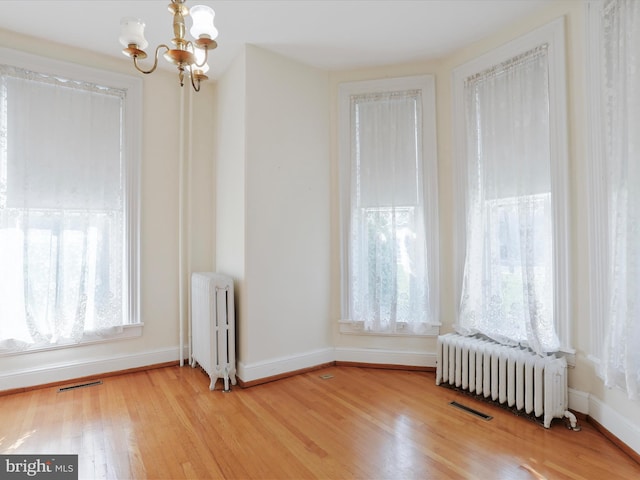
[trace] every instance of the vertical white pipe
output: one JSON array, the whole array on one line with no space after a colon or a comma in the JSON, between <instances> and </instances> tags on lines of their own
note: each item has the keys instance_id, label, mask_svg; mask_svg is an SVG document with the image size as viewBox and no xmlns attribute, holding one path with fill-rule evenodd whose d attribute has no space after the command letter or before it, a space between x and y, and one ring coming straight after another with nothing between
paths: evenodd
<instances>
[{"instance_id":1,"label":"vertical white pipe","mask_svg":"<svg viewBox=\"0 0 640 480\"><path fill-rule=\"evenodd\" d=\"M192 233L192 210L191 206L192 192L192 175L193 153L193 103L194 91L188 88L188 109L187 120L188 124L187 137L187 154L186 177L185 208L186 206L186 233L188 243L186 247L186 268L185 277L187 289L187 297L188 301L186 301L188 325L188 358L191 359L192 353L192 330L190 293L191 289L191 270L193 266L191 245Z\"/></svg>"},{"instance_id":2,"label":"vertical white pipe","mask_svg":"<svg viewBox=\"0 0 640 480\"><path fill-rule=\"evenodd\" d=\"M181 87L180 92L179 119L179 140L178 171L179 175L178 180L179 184L178 201L178 278L179 300L179 355L180 367L184 366L184 333L186 296L185 291L185 231L184 227L185 219L185 214L184 210L185 206L184 170L185 166L185 101L186 89Z\"/></svg>"}]
</instances>

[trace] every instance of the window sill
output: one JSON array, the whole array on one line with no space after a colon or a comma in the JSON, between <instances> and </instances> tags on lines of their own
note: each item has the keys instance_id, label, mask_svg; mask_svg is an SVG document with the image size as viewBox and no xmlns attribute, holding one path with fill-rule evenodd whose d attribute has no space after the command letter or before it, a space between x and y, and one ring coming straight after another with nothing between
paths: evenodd
<instances>
[{"instance_id":1,"label":"window sill","mask_svg":"<svg viewBox=\"0 0 640 480\"><path fill-rule=\"evenodd\" d=\"M357 321L341 320L339 322L340 334L360 335L383 336L406 337L435 337L439 335L440 325L427 325L421 326L416 329L410 329L408 324L403 322L397 325L397 330L393 332L389 331L383 332L376 332L366 328L363 321Z\"/></svg>"},{"instance_id":2,"label":"window sill","mask_svg":"<svg viewBox=\"0 0 640 480\"><path fill-rule=\"evenodd\" d=\"M123 325L121 330L115 333L102 333L92 332L84 335L82 339L78 342L69 341L52 345L40 345L30 346L16 350L0 349L0 357L55 350L89 345L107 342L111 341L122 340L140 337L142 334L144 323Z\"/></svg>"}]
</instances>

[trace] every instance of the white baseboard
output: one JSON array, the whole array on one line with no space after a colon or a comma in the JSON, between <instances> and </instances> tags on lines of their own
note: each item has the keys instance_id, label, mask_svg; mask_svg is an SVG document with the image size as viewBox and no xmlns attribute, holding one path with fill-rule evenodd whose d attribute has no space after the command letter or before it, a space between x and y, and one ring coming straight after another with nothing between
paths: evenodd
<instances>
[{"instance_id":1,"label":"white baseboard","mask_svg":"<svg viewBox=\"0 0 640 480\"><path fill-rule=\"evenodd\" d=\"M334 348L327 348L295 356L282 357L267 361L250 364L239 362L237 367L238 377L247 382L267 378L316 366L336 361L351 362L370 364L395 365L429 367L436 367L436 353L412 352L372 349Z\"/></svg>"},{"instance_id":2,"label":"white baseboard","mask_svg":"<svg viewBox=\"0 0 640 480\"><path fill-rule=\"evenodd\" d=\"M621 415L616 411L593 396L589 397L589 416L595 420L601 425L618 438L620 441L640 455L640 426L631 422L630 419Z\"/></svg>"},{"instance_id":3,"label":"white baseboard","mask_svg":"<svg viewBox=\"0 0 640 480\"><path fill-rule=\"evenodd\" d=\"M240 361L237 366L238 377L246 382L252 381L297 371L336 361L353 362L367 364L373 364L435 367L437 357L432 353L369 349L339 348L326 348L291 356L276 358L271 360L246 364ZM77 362L67 362L36 368L31 368L0 373L0 382L3 390L30 387L118 371L175 361L179 362L179 347L134 354L95 358ZM185 356L189 350L185 347Z\"/></svg>"},{"instance_id":4,"label":"white baseboard","mask_svg":"<svg viewBox=\"0 0 640 480\"><path fill-rule=\"evenodd\" d=\"M91 359L77 362L69 362L41 367L0 373L0 384L3 390L9 390L53 383L85 377L152 365L175 361L179 360L179 349L175 347L161 350L157 350L134 354Z\"/></svg>"},{"instance_id":5,"label":"white baseboard","mask_svg":"<svg viewBox=\"0 0 640 480\"><path fill-rule=\"evenodd\" d=\"M435 352L431 353L412 351L399 351L378 349L348 348L335 348L335 361L354 362L368 364L397 365L427 367L436 367L436 356Z\"/></svg>"},{"instance_id":6,"label":"white baseboard","mask_svg":"<svg viewBox=\"0 0 640 480\"><path fill-rule=\"evenodd\" d=\"M271 377L308 368L332 362L335 360L335 353L333 348L327 348L290 356L277 358L263 362L249 363L238 362L237 369L237 375L242 381L247 382Z\"/></svg>"},{"instance_id":7,"label":"white baseboard","mask_svg":"<svg viewBox=\"0 0 640 480\"><path fill-rule=\"evenodd\" d=\"M436 353L412 352L372 349L334 348L328 348L305 353L300 355L277 358L272 360L250 364L239 362L237 366L238 377L246 382L267 378L316 366L336 361L351 362L370 364L395 365L429 367L436 367Z\"/></svg>"},{"instance_id":8,"label":"white baseboard","mask_svg":"<svg viewBox=\"0 0 640 480\"><path fill-rule=\"evenodd\" d=\"M588 393L570 388L569 387L568 392L569 409L586 415L589 414L589 402L590 396Z\"/></svg>"}]
</instances>

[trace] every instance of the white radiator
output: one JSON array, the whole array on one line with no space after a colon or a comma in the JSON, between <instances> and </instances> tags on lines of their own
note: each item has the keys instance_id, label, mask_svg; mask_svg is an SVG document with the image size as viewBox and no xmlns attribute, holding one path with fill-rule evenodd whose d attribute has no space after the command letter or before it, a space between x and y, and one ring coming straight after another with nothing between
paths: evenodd
<instances>
[{"instance_id":1,"label":"white radiator","mask_svg":"<svg viewBox=\"0 0 640 480\"><path fill-rule=\"evenodd\" d=\"M568 409L567 365L565 358L552 356L542 357L527 349L505 346L484 338L466 337L456 334L446 334L438 337L437 352L436 385L447 384L533 416L543 418L544 427L549 428L553 418L569 418L572 429L577 430L576 418Z\"/></svg>"},{"instance_id":2,"label":"white radiator","mask_svg":"<svg viewBox=\"0 0 640 480\"><path fill-rule=\"evenodd\" d=\"M234 289L232 279L225 275L209 272L192 274L191 291L192 352L191 363L192 368L198 364L210 377L210 390L214 390L218 378L224 379L224 391L230 391L229 382L236 386Z\"/></svg>"}]
</instances>

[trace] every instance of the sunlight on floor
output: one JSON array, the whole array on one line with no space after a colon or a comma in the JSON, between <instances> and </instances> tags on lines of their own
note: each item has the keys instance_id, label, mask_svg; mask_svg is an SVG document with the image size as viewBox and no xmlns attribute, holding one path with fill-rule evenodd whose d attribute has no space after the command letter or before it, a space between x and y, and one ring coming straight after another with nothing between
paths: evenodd
<instances>
[{"instance_id":1,"label":"sunlight on floor","mask_svg":"<svg viewBox=\"0 0 640 480\"><path fill-rule=\"evenodd\" d=\"M25 441L27 439L33 435L36 431L35 429L26 433L19 438L11 445L7 448L6 453L10 453L15 450L19 448ZM0 441L0 448L2 445L6 437L3 437Z\"/></svg>"},{"instance_id":2,"label":"sunlight on floor","mask_svg":"<svg viewBox=\"0 0 640 480\"><path fill-rule=\"evenodd\" d=\"M523 464L519 467L529 472L538 480L547 480L547 477L544 476L537 471L531 466L528 464Z\"/></svg>"},{"instance_id":3,"label":"sunlight on floor","mask_svg":"<svg viewBox=\"0 0 640 480\"><path fill-rule=\"evenodd\" d=\"M404 415L397 415L394 425L392 441L390 445L387 446L385 454L389 457L389 464L392 468L387 473L391 475L402 472L407 476L413 476L420 470L420 454L419 447L413 439L412 420L408 417Z\"/></svg>"}]
</instances>

